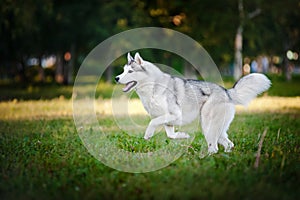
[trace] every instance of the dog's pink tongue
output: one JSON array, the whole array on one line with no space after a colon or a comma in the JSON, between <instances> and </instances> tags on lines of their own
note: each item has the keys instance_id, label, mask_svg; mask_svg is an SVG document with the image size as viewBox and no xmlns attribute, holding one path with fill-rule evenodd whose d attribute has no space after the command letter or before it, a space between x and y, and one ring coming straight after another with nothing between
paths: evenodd
<instances>
[{"instance_id":1,"label":"dog's pink tongue","mask_svg":"<svg viewBox=\"0 0 300 200\"><path fill-rule=\"evenodd\" d=\"M123 89L123 92L126 92L133 86L134 82L130 82L128 83L127 83Z\"/></svg>"}]
</instances>

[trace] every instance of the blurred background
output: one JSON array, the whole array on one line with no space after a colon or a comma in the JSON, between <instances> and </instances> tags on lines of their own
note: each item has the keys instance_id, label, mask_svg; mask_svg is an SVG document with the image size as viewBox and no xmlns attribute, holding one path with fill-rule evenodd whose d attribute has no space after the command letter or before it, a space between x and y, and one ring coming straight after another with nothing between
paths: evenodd
<instances>
[{"instance_id":1,"label":"blurred background","mask_svg":"<svg viewBox=\"0 0 300 200\"><path fill-rule=\"evenodd\" d=\"M217 0L186 1L180 0L165 1L161 0L136 0L128 1L106 0L92 0L88 1L74 0L25 0L1 0L0 13L0 86L2 90L1 99L4 100L13 98L15 94L11 94L2 88L26 88L27 92L33 91L35 86L45 85L58 87L72 84L80 65L89 52L100 43L112 35L134 28L151 26L168 28L179 31L191 37L200 43L208 52L219 68L223 76L233 80L238 79L241 75L253 72L260 72L278 76L285 81L292 81L300 72L300 61L299 57L300 49L300 0L275 0L271 1L257 0L246 1L240 0L223 1ZM120 66L126 62L124 58L112 64L103 77L103 82L111 82L113 76L121 72ZM174 56L173 67L183 74L190 75L190 69L185 69L185 63ZM154 57L168 58L170 53L164 51L162 54L146 53L147 60L160 60Z\"/></svg>"}]
</instances>

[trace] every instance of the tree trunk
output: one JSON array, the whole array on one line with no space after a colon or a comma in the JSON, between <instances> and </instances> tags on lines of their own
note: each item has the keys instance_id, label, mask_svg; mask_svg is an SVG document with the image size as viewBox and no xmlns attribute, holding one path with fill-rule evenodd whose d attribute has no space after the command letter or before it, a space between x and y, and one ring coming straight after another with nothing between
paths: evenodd
<instances>
[{"instance_id":1,"label":"tree trunk","mask_svg":"<svg viewBox=\"0 0 300 200\"><path fill-rule=\"evenodd\" d=\"M63 59L61 53L57 53L56 58L56 64L55 79L57 83L62 84L64 80L63 71L64 71L63 68Z\"/></svg>"},{"instance_id":2,"label":"tree trunk","mask_svg":"<svg viewBox=\"0 0 300 200\"><path fill-rule=\"evenodd\" d=\"M286 81L291 81L292 79L292 72L289 60L288 59L286 53L290 48L290 46L292 46L288 39L287 38L284 42L283 46L284 46L283 60L282 65L283 63L283 73L285 77Z\"/></svg>"},{"instance_id":3,"label":"tree trunk","mask_svg":"<svg viewBox=\"0 0 300 200\"><path fill-rule=\"evenodd\" d=\"M235 39L235 50L234 67L234 79L237 80L242 76L242 69L243 65L242 54L242 35L243 29L241 25L240 25L237 31Z\"/></svg>"},{"instance_id":4,"label":"tree trunk","mask_svg":"<svg viewBox=\"0 0 300 200\"><path fill-rule=\"evenodd\" d=\"M290 63L287 58L288 57L284 56L283 63L283 71L286 81L288 81L288 82L292 80L292 72Z\"/></svg>"}]
</instances>

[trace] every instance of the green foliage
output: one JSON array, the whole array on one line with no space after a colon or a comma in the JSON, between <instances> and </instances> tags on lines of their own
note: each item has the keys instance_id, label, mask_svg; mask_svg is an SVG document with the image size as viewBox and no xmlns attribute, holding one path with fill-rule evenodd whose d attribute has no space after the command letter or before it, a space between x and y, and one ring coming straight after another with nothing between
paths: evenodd
<instances>
[{"instance_id":1,"label":"green foliage","mask_svg":"<svg viewBox=\"0 0 300 200\"><path fill-rule=\"evenodd\" d=\"M31 56L39 57L46 54L58 54L70 50L71 46L75 48L76 63L81 61L80 57L84 57L88 52L103 40L119 32L133 28L154 26L175 29L188 35L201 43L208 51L219 66L230 63L233 59L234 37L239 24L238 0L230 1L202 0L201 2L176 0L166 2L159 0L154 1L146 0L122 1L100 1L94 0L87 2L77 0L69 1L40 0L17 1L4 0L0 10L1 27L0 34L0 49L1 67L6 66L6 62L23 63L25 58ZM256 56L262 53L284 56L285 50L290 49L299 52L299 2L295 0L288 0L284 1L278 0L271 2L259 0L244 1L245 18L254 11L260 9L260 14L255 18L246 20L244 24L244 55Z\"/></svg>"}]
</instances>

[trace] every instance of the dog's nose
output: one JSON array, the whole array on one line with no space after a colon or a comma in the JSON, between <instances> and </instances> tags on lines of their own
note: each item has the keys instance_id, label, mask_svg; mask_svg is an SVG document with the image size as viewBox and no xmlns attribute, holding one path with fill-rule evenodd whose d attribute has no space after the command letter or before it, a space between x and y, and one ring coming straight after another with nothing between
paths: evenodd
<instances>
[{"instance_id":1,"label":"dog's nose","mask_svg":"<svg viewBox=\"0 0 300 200\"><path fill-rule=\"evenodd\" d=\"M120 78L117 76L116 78L115 76L115 81L118 82Z\"/></svg>"}]
</instances>

